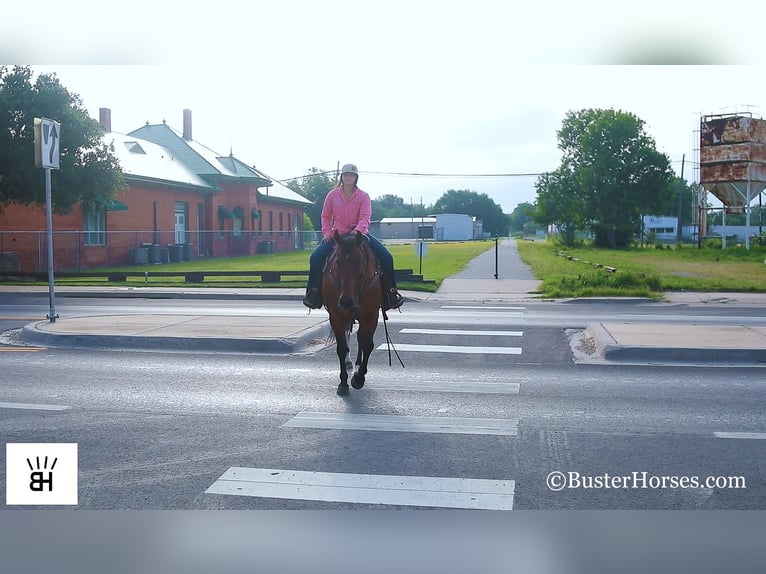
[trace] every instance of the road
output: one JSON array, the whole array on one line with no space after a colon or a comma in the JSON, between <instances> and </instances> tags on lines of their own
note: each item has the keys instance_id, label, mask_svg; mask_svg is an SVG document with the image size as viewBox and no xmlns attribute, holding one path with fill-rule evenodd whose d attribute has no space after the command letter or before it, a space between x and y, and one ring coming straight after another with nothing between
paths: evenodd
<instances>
[{"instance_id":1,"label":"road","mask_svg":"<svg viewBox=\"0 0 766 574\"><path fill-rule=\"evenodd\" d=\"M672 367L577 364L570 343L571 332L598 317L701 322L761 321L746 309L673 309L627 302L580 305L486 305L412 304L387 325L405 368L389 358L382 329L377 336L366 387L344 399L334 394L338 376L334 348L320 347L288 356L227 353L127 352L26 348L7 344L1 353L0 432L4 442L77 442L79 450L79 509L319 509L440 507L444 506L527 509L766 509L766 420L766 389L761 368ZM270 312L306 313L293 302L72 300L59 300L59 313L146 312L146 308L179 313L190 307L226 314ZM0 330L13 329L46 313L39 301L25 300L0 305Z\"/></svg>"}]
</instances>

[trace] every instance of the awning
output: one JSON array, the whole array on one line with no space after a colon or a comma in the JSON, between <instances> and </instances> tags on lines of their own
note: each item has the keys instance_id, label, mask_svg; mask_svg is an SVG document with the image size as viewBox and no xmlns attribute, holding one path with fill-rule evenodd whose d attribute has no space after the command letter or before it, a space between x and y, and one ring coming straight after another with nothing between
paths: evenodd
<instances>
[{"instance_id":1,"label":"awning","mask_svg":"<svg viewBox=\"0 0 766 574\"><path fill-rule=\"evenodd\" d=\"M129 209L127 205L117 200L113 199L105 203L105 211L125 211Z\"/></svg>"},{"instance_id":2,"label":"awning","mask_svg":"<svg viewBox=\"0 0 766 574\"><path fill-rule=\"evenodd\" d=\"M224 206L219 204L218 209L218 214L219 218L223 219L228 218L232 219L234 216L234 214Z\"/></svg>"}]
</instances>

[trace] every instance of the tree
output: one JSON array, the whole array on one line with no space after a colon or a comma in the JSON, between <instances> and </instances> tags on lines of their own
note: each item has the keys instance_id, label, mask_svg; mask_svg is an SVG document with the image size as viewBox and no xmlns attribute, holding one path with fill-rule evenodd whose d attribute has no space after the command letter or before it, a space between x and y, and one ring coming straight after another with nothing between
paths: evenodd
<instances>
[{"instance_id":1,"label":"tree","mask_svg":"<svg viewBox=\"0 0 766 574\"><path fill-rule=\"evenodd\" d=\"M671 184L673 176L668 157L656 150L655 141L644 131L644 122L633 114L611 109L586 109L567 114L557 135L563 155L562 166L556 177L547 181L558 187L556 194L573 194L572 200L567 202L567 208L579 211L567 215L564 219L585 226L594 234L597 245L613 248L626 246L641 227L641 215L649 213L662 213L671 207L673 199ZM545 191L546 181L541 178L537 189Z\"/></svg>"},{"instance_id":2,"label":"tree","mask_svg":"<svg viewBox=\"0 0 766 574\"><path fill-rule=\"evenodd\" d=\"M516 206L509 216L509 228L511 232L523 232L529 223L533 222L533 218L535 207L532 203L524 202Z\"/></svg>"},{"instance_id":3,"label":"tree","mask_svg":"<svg viewBox=\"0 0 766 574\"><path fill-rule=\"evenodd\" d=\"M374 220L380 220L387 217L419 217L427 214L427 209L420 204L407 204L403 198L392 194L385 194L376 198L372 199L372 211Z\"/></svg>"},{"instance_id":4,"label":"tree","mask_svg":"<svg viewBox=\"0 0 766 574\"><path fill-rule=\"evenodd\" d=\"M504 236L508 234L510 226L510 221L508 216L502 212L502 208L484 193L480 194L474 191L466 190L449 190L439 198L432 208L435 213L455 213L471 215L482 221L484 231L494 235Z\"/></svg>"},{"instance_id":5,"label":"tree","mask_svg":"<svg viewBox=\"0 0 766 574\"><path fill-rule=\"evenodd\" d=\"M311 221L314 229L321 230L321 211L327 194L336 184L334 177L334 172L328 172L312 167L307 171L305 176L287 183L287 187L314 203L310 206L304 209Z\"/></svg>"},{"instance_id":6,"label":"tree","mask_svg":"<svg viewBox=\"0 0 766 574\"><path fill-rule=\"evenodd\" d=\"M12 70L5 66L0 66L0 207L14 203L22 205L45 205L44 170L34 166L34 118L48 118L61 123L59 146L60 154L60 168L51 179L52 210L60 214L69 213L76 203L88 206L107 203L117 190L124 188L125 184L118 162L112 151L102 140L103 129L97 121L89 117L83 108L79 96L71 93L61 84L55 75L40 75L32 84L32 70L25 66L15 66Z\"/></svg>"},{"instance_id":7,"label":"tree","mask_svg":"<svg viewBox=\"0 0 766 574\"><path fill-rule=\"evenodd\" d=\"M584 226L583 213L584 215L583 201L580 195L580 188L570 167L563 163L558 169L553 172L544 174L539 177L535 185L537 192L536 208L534 214L534 220L538 223L545 226L552 225L556 228L564 244L568 246L574 245L576 231Z\"/></svg>"}]
</instances>

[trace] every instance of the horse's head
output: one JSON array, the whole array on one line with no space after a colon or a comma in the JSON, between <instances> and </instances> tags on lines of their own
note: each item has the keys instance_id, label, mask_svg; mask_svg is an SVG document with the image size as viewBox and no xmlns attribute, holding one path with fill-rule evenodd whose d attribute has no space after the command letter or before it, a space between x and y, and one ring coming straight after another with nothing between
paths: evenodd
<instances>
[{"instance_id":1,"label":"horse's head","mask_svg":"<svg viewBox=\"0 0 766 574\"><path fill-rule=\"evenodd\" d=\"M354 309L358 307L360 295L365 282L367 269L370 262L370 252L367 246L368 239L362 234L349 233L341 235L335 230L335 237L336 244L333 265L336 282L339 291L338 296L338 305L344 309Z\"/></svg>"}]
</instances>

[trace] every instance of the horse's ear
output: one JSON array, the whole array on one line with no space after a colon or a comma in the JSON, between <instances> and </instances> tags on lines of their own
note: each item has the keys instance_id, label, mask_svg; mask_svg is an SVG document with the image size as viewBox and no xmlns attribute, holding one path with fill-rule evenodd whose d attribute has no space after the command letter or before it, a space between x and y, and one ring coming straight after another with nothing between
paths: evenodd
<instances>
[{"instance_id":1,"label":"horse's ear","mask_svg":"<svg viewBox=\"0 0 766 574\"><path fill-rule=\"evenodd\" d=\"M334 232L334 238L336 242L336 243L340 243L341 239L341 237L337 229L335 229Z\"/></svg>"},{"instance_id":2,"label":"horse's ear","mask_svg":"<svg viewBox=\"0 0 766 574\"><path fill-rule=\"evenodd\" d=\"M364 235L361 233L356 233L356 241L357 245L360 245L362 242L364 238Z\"/></svg>"}]
</instances>

